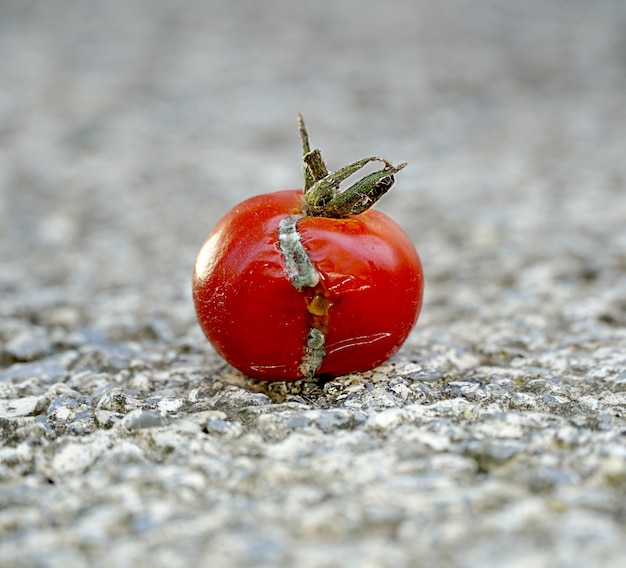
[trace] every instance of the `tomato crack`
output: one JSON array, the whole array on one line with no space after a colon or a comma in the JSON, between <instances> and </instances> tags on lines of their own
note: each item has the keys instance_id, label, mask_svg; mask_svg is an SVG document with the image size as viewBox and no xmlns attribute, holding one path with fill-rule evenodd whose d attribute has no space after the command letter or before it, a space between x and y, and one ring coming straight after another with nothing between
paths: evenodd
<instances>
[{"instance_id":1,"label":"tomato crack","mask_svg":"<svg viewBox=\"0 0 626 568\"><path fill-rule=\"evenodd\" d=\"M319 274L313 265L301 241L300 235L297 230L297 223L302 216L298 215L293 215L284 218L279 222L278 232L279 246L284 256L285 268L288 277L296 289L301 291L303 287L315 287L319 282L320 277Z\"/></svg>"},{"instance_id":2,"label":"tomato crack","mask_svg":"<svg viewBox=\"0 0 626 568\"><path fill-rule=\"evenodd\" d=\"M322 331L314 327L311 327L307 339L307 343L304 350L304 354L300 364L300 369L305 378L312 378L322 365L326 352L324 347L325 343L325 337Z\"/></svg>"},{"instance_id":3,"label":"tomato crack","mask_svg":"<svg viewBox=\"0 0 626 568\"><path fill-rule=\"evenodd\" d=\"M278 227L278 234L279 248L283 254L286 274L294 287L304 294L310 323L306 344L303 349L303 355L300 365L300 370L305 378L312 378L321 367L326 353L325 347L324 320L327 315L328 303L327 299L320 293L310 293L319 287L320 275L311 261L307 252L302 243L297 227L297 222L303 217L299 215L292 215L281 220Z\"/></svg>"}]
</instances>

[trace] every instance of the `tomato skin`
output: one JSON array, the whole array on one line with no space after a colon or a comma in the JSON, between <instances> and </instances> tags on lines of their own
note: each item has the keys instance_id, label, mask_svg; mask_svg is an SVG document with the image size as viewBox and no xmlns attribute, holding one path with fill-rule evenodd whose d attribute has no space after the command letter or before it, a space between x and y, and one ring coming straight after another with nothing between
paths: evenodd
<instances>
[{"instance_id":1,"label":"tomato skin","mask_svg":"<svg viewBox=\"0 0 626 568\"><path fill-rule=\"evenodd\" d=\"M287 217L301 214L303 199L302 190L288 190L254 197L239 204L224 216L206 239L197 257L192 286L194 303L200 326L216 351L241 372L254 379L292 381L303 377L301 365L309 331L313 324L324 332L326 354L317 374L333 376L372 369L385 361L395 353L406 339L417 319L422 302L423 276L419 258L411 241L397 224L381 212L368 210L357 216L339 219L305 216L298 220L297 227L304 248L320 276L320 283L314 288L298 290L286 276L284 255L278 244L278 224ZM310 308L313 296L321 297L322 310L313 315Z\"/></svg>"},{"instance_id":2,"label":"tomato skin","mask_svg":"<svg viewBox=\"0 0 626 568\"><path fill-rule=\"evenodd\" d=\"M250 377L259 379L294 380L302 377L299 367L308 330L306 307L300 293L293 286L285 274L282 254L277 244L278 224L286 216L299 213L301 206L301 197L292 191L256 196L239 204L224 216L208 236L197 257L193 278L193 297L199 323L204 333L217 352L232 365Z\"/></svg>"},{"instance_id":3,"label":"tomato skin","mask_svg":"<svg viewBox=\"0 0 626 568\"><path fill-rule=\"evenodd\" d=\"M330 302L326 338L326 356L318 374L339 375L372 369L387 361L401 347L416 322L422 304L423 276L421 264L413 244L401 227L385 214L371 209L359 215L345 219L333 219L321 217L305 217L299 224L303 243L312 261L322 276L322 285Z\"/></svg>"}]
</instances>

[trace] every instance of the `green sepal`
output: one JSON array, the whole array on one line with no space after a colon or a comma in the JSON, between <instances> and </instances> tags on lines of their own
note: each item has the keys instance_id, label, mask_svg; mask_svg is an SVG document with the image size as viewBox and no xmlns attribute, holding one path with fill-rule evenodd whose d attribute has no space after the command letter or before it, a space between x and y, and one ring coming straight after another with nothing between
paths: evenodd
<instances>
[{"instance_id":1,"label":"green sepal","mask_svg":"<svg viewBox=\"0 0 626 568\"><path fill-rule=\"evenodd\" d=\"M307 131L301 114L298 115L300 137L302 145L304 169L304 204L303 211L304 215L339 218L360 214L376 203L392 186L395 180L394 175L408 164L404 163L394 166L387 160L379 157L367 157L343 167L333 173L329 173L319 150L311 150ZM383 168L365 176L345 190L340 192L340 184L368 164L375 161L385 164Z\"/></svg>"}]
</instances>

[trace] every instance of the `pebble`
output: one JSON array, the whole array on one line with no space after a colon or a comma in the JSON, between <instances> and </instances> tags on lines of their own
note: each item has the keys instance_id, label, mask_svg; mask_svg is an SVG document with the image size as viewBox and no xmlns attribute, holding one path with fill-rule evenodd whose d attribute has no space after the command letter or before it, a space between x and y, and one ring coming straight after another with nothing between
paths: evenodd
<instances>
[{"instance_id":1,"label":"pebble","mask_svg":"<svg viewBox=\"0 0 626 568\"><path fill-rule=\"evenodd\" d=\"M28 396L17 399L0 400L0 418L8 419L33 415L40 407L40 399L36 396Z\"/></svg>"},{"instance_id":2,"label":"pebble","mask_svg":"<svg viewBox=\"0 0 626 568\"><path fill-rule=\"evenodd\" d=\"M48 338L41 336L34 336L30 334L19 335L7 342L4 348L5 355L17 362L25 362L39 359L51 353L52 346Z\"/></svg>"}]
</instances>

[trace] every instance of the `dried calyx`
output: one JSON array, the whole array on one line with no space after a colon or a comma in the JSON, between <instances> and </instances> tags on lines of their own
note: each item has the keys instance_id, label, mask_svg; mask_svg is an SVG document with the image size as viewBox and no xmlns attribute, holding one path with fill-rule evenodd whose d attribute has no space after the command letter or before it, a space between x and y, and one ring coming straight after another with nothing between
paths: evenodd
<instances>
[{"instance_id":1,"label":"dried calyx","mask_svg":"<svg viewBox=\"0 0 626 568\"><path fill-rule=\"evenodd\" d=\"M305 215L340 218L361 213L369 208L389 190L394 182L394 175L408 164L404 163L394 166L388 160L377 157L367 157L341 168L335 172L329 173L319 150L311 150L307 132L302 115L298 115L300 136L302 145L304 168L304 194L305 202L303 211ZM340 191L340 184L370 162L379 162L383 164L383 168L365 176L343 191Z\"/></svg>"}]
</instances>

